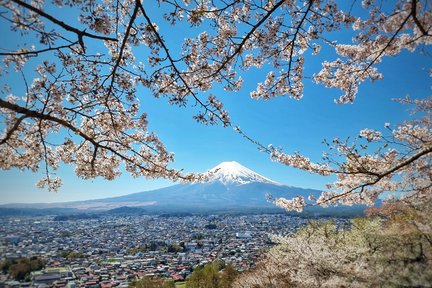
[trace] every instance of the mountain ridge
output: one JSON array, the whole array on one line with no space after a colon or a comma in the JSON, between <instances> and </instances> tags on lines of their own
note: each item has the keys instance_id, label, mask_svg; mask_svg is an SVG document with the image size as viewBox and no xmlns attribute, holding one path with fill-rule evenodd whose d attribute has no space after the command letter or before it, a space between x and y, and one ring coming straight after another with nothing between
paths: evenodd
<instances>
[{"instance_id":1,"label":"mountain ridge","mask_svg":"<svg viewBox=\"0 0 432 288\"><path fill-rule=\"evenodd\" d=\"M281 184L261 175L234 161L222 163L207 171L209 178L206 182L183 184L177 184L167 187L149 191L133 193L121 196L82 201L65 202L34 204L22 204L28 208L40 208L49 209L56 208L73 209L81 211L106 211L123 207L140 207L150 212L166 211L175 212L218 211L233 211L248 210L261 211L265 210L284 211L267 200L269 193L273 198L303 196L306 200L310 194L317 198L322 191L311 189L294 187ZM4 208L19 208L19 204L0 206Z\"/></svg>"}]
</instances>

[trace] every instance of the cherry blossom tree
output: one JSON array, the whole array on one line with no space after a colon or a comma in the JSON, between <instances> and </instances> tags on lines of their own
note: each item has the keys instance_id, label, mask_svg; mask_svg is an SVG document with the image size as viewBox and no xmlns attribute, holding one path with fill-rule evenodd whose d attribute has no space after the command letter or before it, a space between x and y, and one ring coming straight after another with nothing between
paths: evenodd
<instances>
[{"instance_id":1,"label":"cherry blossom tree","mask_svg":"<svg viewBox=\"0 0 432 288\"><path fill-rule=\"evenodd\" d=\"M258 263L256 267L238 277L232 287L252 288L259 287L391 287L399 286L410 287L427 287L431 280L432 254L430 201L420 209L403 205L392 205L390 209L381 209L380 214L387 216L385 220L381 218L362 218L354 219L347 225L338 225L334 222L313 222L302 228L297 233L287 236L273 236L273 241L278 242Z\"/></svg>"},{"instance_id":2,"label":"cherry blossom tree","mask_svg":"<svg viewBox=\"0 0 432 288\"><path fill-rule=\"evenodd\" d=\"M275 204L288 210L295 210L300 211L307 205L319 205L324 206L341 204L345 205L362 204L374 205L379 196L386 192L390 193L387 200L392 201L397 200L416 205L430 201L432 196L432 121L432 97L420 100L400 99L403 103L415 105L416 120L407 121L394 127L387 123L383 124L388 133L367 129L362 129L354 140L347 139L343 140L336 138L330 143L326 143L329 150L323 154L323 163L313 163L306 157L298 154L290 155L284 153L279 149L271 147L271 157L276 161L314 173L322 175L335 174L336 180L332 183L327 185L328 190L323 192L318 199L309 198L309 203L302 197L296 197L292 199L276 199Z\"/></svg>"},{"instance_id":3,"label":"cherry blossom tree","mask_svg":"<svg viewBox=\"0 0 432 288\"><path fill-rule=\"evenodd\" d=\"M173 25L190 25L200 32L184 40L181 46L171 48L149 12L152 4L136 0L91 1L71 0L0 0L2 25L8 25L19 41L19 48L14 50L1 47L2 66L0 72L4 80L13 74L20 76L24 89L1 85L0 112L3 132L0 136L0 169L45 169L46 176L37 185L56 191L62 183L54 174L61 162L75 166L76 175L86 179L100 176L110 180L119 175L121 164L134 176L157 177L190 181L202 179L200 175L188 174L169 168L173 158L156 134L148 130L146 114L140 112L138 87L147 87L155 97L166 97L170 104L182 106L189 104L198 107L193 119L204 124L221 124L234 129L280 163L323 175L336 174L338 179L315 203L322 204L372 202L384 190L430 189L430 177L420 181L406 180L420 172L423 177L430 166L430 113L417 123L405 123L392 129L392 139L385 138L377 131L363 130L360 135L368 142L386 141L402 147L402 151L383 148L374 154L356 152L356 145L335 139L333 148L346 157L346 162L335 164L336 159L327 156L323 164L312 163L308 158L299 154L286 154L281 149L262 145L232 123L219 97L210 93L218 84L228 91L240 91L243 83L242 77L251 69L269 68L250 96L255 99L270 99L281 95L301 100L306 76L303 72L307 57L320 57L321 47L333 51L335 59L323 59L321 69L311 76L314 82L343 92L336 102L341 104L354 102L361 82L383 78L376 66L387 56L393 56L405 50L413 51L432 42L432 19L430 2L415 0L400 0L390 4L383 1L365 0L360 3L353 1L237 0L223 1L159 0L159 8L163 13L163 20ZM288 209L301 210L305 203L303 198L279 199L275 203ZM341 45L336 42L340 30L352 34L352 41ZM79 18L76 22L61 18L60 8ZM405 173L398 185L390 180L399 170ZM430 109L429 100L419 102L419 107Z\"/></svg>"}]
</instances>

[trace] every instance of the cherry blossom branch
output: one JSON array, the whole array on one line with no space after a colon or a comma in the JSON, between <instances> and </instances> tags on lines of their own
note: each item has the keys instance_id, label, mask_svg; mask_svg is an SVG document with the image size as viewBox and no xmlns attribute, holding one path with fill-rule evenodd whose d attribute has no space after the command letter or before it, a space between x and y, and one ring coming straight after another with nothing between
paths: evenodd
<instances>
[{"instance_id":1,"label":"cherry blossom branch","mask_svg":"<svg viewBox=\"0 0 432 288\"><path fill-rule=\"evenodd\" d=\"M26 118L33 118L43 120L47 120L52 121L65 127L69 129L84 139L90 142L97 147L98 144L93 138L85 134L80 130L65 120L58 118L48 114L44 114L33 110L28 109L1 99L0 100L0 107L5 108L20 114L24 114Z\"/></svg>"},{"instance_id":2,"label":"cherry blossom branch","mask_svg":"<svg viewBox=\"0 0 432 288\"><path fill-rule=\"evenodd\" d=\"M369 68L373 66L377 60L379 60L381 56L385 53L387 49L396 38L399 33L400 32L411 17L411 15L408 15L400 25L396 32L394 33L387 43L384 48L381 49L381 50L375 58L363 69L363 73L362 74L366 73L369 69Z\"/></svg>"},{"instance_id":3,"label":"cherry blossom branch","mask_svg":"<svg viewBox=\"0 0 432 288\"><path fill-rule=\"evenodd\" d=\"M136 0L136 1L132 15L129 21L129 23L126 29L124 37L120 48L118 57L112 69L112 72L110 73L111 77L111 82L108 91L108 95L111 95L114 84L116 71L120 65L121 60L122 61L124 50L134 22L138 13L139 9L138 3L140 3L140 0Z\"/></svg>"},{"instance_id":4,"label":"cherry blossom branch","mask_svg":"<svg viewBox=\"0 0 432 288\"><path fill-rule=\"evenodd\" d=\"M45 178L49 187L52 187L52 183L49 170L49 159L47 149L48 151L47 147L43 134L41 126L42 118L39 122L38 126L39 126L38 130L40 141L41 144L42 142L43 152L43 157L44 161L45 173L46 177Z\"/></svg>"},{"instance_id":5,"label":"cherry blossom branch","mask_svg":"<svg viewBox=\"0 0 432 288\"><path fill-rule=\"evenodd\" d=\"M239 126L235 126L234 129L237 133L238 133L244 138L253 144L257 146L259 151L266 152L264 153L271 154L272 152L272 150L265 146L263 144L247 135Z\"/></svg>"},{"instance_id":6,"label":"cherry blossom branch","mask_svg":"<svg viewBox=\"0 0 432 288\"><path fill-rule=\"evenodd\" d=\"M13 2L25 8L30 10L47 19L53 23L59 26L68 31L75 33L78 37L78 41L84 52L85 50L85 46L83 41L83 37L86 37L96 39L109 41L113 41L117 42L118 40L119 39L103 36L97 35L89 33L84 30L80 30L65 23L61 21L49 14L27 3L20 0L10 0Z\"/></svg>"},{"instance_id":7,"label":"cherry blossom branch","mask_svg":"<svg viewBox=\"0 0 432 288\"><path fill-rule=\"evenodd\" d=\"M421 157L426 155L432 152L432 145L430 145L420 150L420 151L409 158L405 160L399 164L388 170L380 174L378 177L381 179L407 166L417 160Z\"/></svg>"},{"instance_id":8,"label":"cherry blossom branch","mask_svg":"<svg viewBox=\"0 0 432 288\"><path fill-rule=\"evenodd\" d=\"M419 29L422 32L423 36L428 36L429 34L422 25L417 17L417 1L419 0L412 0L411 11L411 16L412 16L414 21L416 25Z\"/></svg>"},{"instance_id":9,"label":"cherry blossom branch","mask_svg":"<svg viewBox=\"0 0 432 288\"><path fill-rule=\"evenodd\" d=\"M312 5L314 1L315 0L309 0L309 3L307 8L301 20L297 26L291 42L291 48L289 60L288 69L288 74L292 73L291 72L291 68L293 59L294 47L296 39L304 22L307 18L307 14L311 11Z\"/></svg>"},{"instance_id":10,"label":"cherry blossom branch","mask_svg":"<svg viewBox=\"0 0 432 288\"><path fill-rule=\"evenodd\" d=\"M218 67L212 75L216 75L220 73L231 60L242 51L242 49L246 43L260 26L267 21L267 20L281 5L285 3L285 0L280 0L282 1L279 1L269 10L267 12L252 28L243 38L241 42L238 45L234 52L223 60L219 67ZM310 6L314 0L310 0ZM210 77L212 76L208 76L206 78Z\"/></svg>"},{"instance_id":11,"label":"cherry blossom branch","mask_svg":"<svg viewBox=\"0 0 432 288\"><path fill-rule=\"evenodd\" d=\"M140 1L136 0L136 4L135 4L133 12L128 24L122 43L120 48L118 57L114 65L110 74L106 79L110 78L111 76L111 81L109 86L107 95L106 100L106 106L110 113L112 115L110 105L107 104L109 98L112 94L116 77L116 72L119 66L120 66L120 62L122 61L124 50L126 46L130 33L138 12L139 11L137 3ZM95 150L94 154L92 162L95 158L96 152ZM112 123L114 124L114 120L111 115L111 119ZM113 125L115 131L117 134L117 130L115 127L117 126ZM105 81L101 83L101 87L104 85Z\"/></svg>"},{"instance_id":12,"label":"cherry blossom branch","mask_svg":"<svg viewBox=\"0 0 432 288\"><path fill-rule=\"evenodd\" d=\"M5 108L20 114L24 114L25 118L32 118L39 119L40 121L44 120L51 121L60 125L68 129L85 140L91 143L96 149L101 148L109 151L126 162L136 166L140 169L145 171L148 173L154 172L143 165L138 164L115 149L111 147L106 145L102 145L103 140L98 142L92 137L83 132L78 128L74 126L69 122L60 118L51 115L28 109L1 99L0 100L0 107ZM173 177L189 181L192 179L191 175L187 175L183 176L180 171L176 171L168 169L153 162L149 159L145 159L155 166L165 171L170 173L175 171ZM138 154L137 152L132 149L129 150ZM121 145L121 142L117 143Z\"/></svg>"},{"instance_id":13,"label":"cherry blossom branch","mask_svg":"<svg viewBox=\"0 0 432 288\"><path fill-rule=\"evenodd\" d=\"M29 116L23 115L17 119L12 127L7 131L5 136L4 138L0 140L0 145L1 145L7 142L15 131L18 129L22 121L28 117ZM3 101L1 98L0 101Z\"/></svg>"},{"instance_id":14,"label":"cherry blossom branch","mask_svg":"<svg viewBox=\"0 0 432 288\"><path fill-rule=\"evenodd\" d=\"M343 198L350 194L355 192L359 189L363 192L366 187L372 186L376 184L385 177L390 175L393 173L403 170L403 168L411 164L415 161L422 157L427 155L432 152L432 145L423 149L419 152L413 155L412 156L391 168L379 174L375 173L371 174L376 177L374 180L368 181L352 188L339 194L326 198L315 205L320 205L335 200ZM366 171L364 172L356 172L346 173L344 174L359 175L365 174L368 175L372 175Z\"/></svg>"},{"instance_id":15,"label":"cherry blossom branch","mask_svg":"<svg viewBox=\"0 0 432 288\"><path fill-rule=\"evenodd\" d=\"M150 28L157 39L159 43L163 49L172 67L178 76L181 81L185 86L187 90L194 99L201 107L205 109L206 113L209 112L220 120L225 126L229 126L230 124L228 119L222 117L222 116L208 108L208 105L204 104L198 97L187 82L182 76L180 72L175 63L176 62L172 57L167 46L153 25L153 24L146 12L140 1L136 2L140 9Z\"/></svg>"}]
</instances>

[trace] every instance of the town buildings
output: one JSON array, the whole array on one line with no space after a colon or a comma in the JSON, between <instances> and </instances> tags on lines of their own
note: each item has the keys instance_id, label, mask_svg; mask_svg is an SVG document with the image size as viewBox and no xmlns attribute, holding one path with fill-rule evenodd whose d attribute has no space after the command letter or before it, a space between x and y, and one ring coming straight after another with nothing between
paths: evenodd
<instances>
[{"instance_id":1,"label":"town buildings","mask_svg":"<svg viewBox=\"0 0 432 288\"><path fill-rule=\"evenodd\" d=\"M48 261L45 270L32 273L30 283L13 282L4 274L0 276L0 286L67 287L126 287L130 281L145 276L157 276L171 278L176 281L185 280L195 267L219 259L239 270L245 270L253 266L263 252L272 246L269 235L273 234L284 235L292 233L307 223L308 219L282 214L266 214L264 215L214 215L169 217L153 215L115 216L106 215L87 219L79 219L55 222L54 217L45 216L41 217L0 218L0 260L38 257Z\"/></svg>"}]
</instances>

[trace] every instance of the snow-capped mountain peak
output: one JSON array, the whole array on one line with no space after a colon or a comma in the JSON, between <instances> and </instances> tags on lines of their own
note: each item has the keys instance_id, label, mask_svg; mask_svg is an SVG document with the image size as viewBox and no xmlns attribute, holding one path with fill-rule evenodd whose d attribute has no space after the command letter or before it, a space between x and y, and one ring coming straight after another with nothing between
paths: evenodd
<instances>
[{"instance_id":1,"label":"snow-capped mountain peak","mask_svg":"<svg viewBox=\"0 0 432 288\"><path fill-rule=\"evenodd\" d=\"M274 184L278 185L280 184L259 174L247 168L235 161L229 162L223 162L213 168L209 170L210 174L209 182L219 181L226 185L234 184L237 185L245 184L254 182L258 182Z\"/></svg>"}]
</instances>

